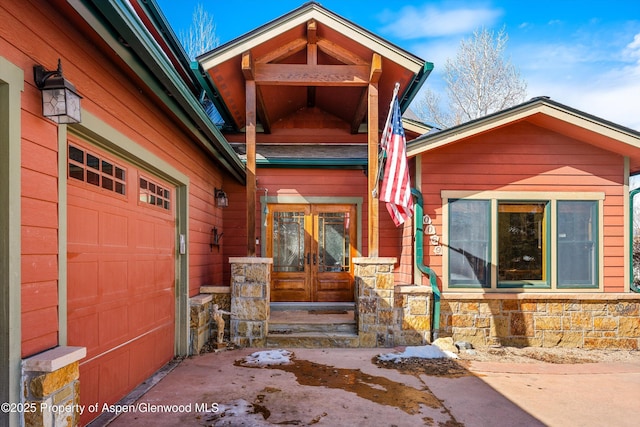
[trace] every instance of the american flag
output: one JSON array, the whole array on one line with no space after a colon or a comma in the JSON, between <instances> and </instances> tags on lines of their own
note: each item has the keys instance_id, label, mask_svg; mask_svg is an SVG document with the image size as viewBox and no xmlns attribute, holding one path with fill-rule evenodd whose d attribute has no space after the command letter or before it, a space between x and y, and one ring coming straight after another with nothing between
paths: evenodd
<instances>
[{"instance_id":1,"label":"american flag","mask_svg":"<svg viewBox=\"0 0 640 427\"><path fill-rule=\"evenodd\" d=\"M408 164L406 153L406 142L398 100L395 96L391 108L392 108L381 141L381 148L386 151L386 160L380 195L380 200L385 202L388 210L396 226L400 225L413 215L413 202L411 194L411 187Z\"/></svg>"}]
</instances>

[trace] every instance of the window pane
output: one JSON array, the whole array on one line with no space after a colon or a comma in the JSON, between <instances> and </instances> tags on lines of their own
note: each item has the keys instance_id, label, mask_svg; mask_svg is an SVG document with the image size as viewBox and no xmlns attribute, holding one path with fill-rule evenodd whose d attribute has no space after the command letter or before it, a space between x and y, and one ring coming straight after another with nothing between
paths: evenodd
<instances>
[{"instance_id":1,"label":"window pane","mask_svg":"<svg viewBox=\"0 0 640 427\"><path fill-rule=\"evenodd\" d=\"M113 184L113 180L109 178L103 176L102 179L102 188L113 191L114 187Z\"/></svg>"},{"instance_id":2,"label":"window pane","mask_svg":"<svg viewBox=\"0 0 640 427\"><path fill-rule=\"evenodd\" d=\"M115 177L120 180L125 180L125 171L122 169L116 166L115 171Z\"/></svg>"},{"instance_id":3,"label":"window pane","mask_svg":"<svg viewBox=\"0 0 640 427\"><path fill-rule=\"evenodd\" d=\"M115 191L120 194L125 195L125 185L121 183L117 182L115 184Z\"/></svg>"},{"instance_id":4,"label":"window pane","mask_svg":"<svg viewBox=\"0 0 640 427\"><path fill-rule=\"evenodd\" d=\"M348 213L334 212L336 213L319 213L318 218L318 272L330 272L349 271L349 255L350 241L349 226L350 222Z\"/></svg>"},{"instance_id":5,"label":"window pane","mask_svg":"<svg viewBox=\"0 0 640 427\"><path fill-rule=\"evenodd\" d=\"M99 170L100 165L100 161L99 158L87 153L87 166L88 166L94 169Z\"/></svg>"},{"instance_id":6,"label":"window pane","mask_svg":"<svg viewBox=\"0 0 640 427\"><path fill-rule=\"evenodd\" d=\"M498 281L539 281L546 280L545 267L546 226L545 221L546 202L529 203L509 202L499 202L498 207Z\"/></svg>"},{"instance_id":7,"label":"window pane","mask_svg":"<svg viewBox=\"0 0 640 427\"><path fill-rule=\"evenodd\" d=\"M113 176L113 166L112 164L108 162L103 160L102 163L102 172L109 175Z\"/></svg>"},{"instance_id":8,"label":"window pane","mask_svg":"<svg viewBox=\"0 0 640 427\"><path fill-rule=\"evenodd\" d=\"M69 177L83 181L84 181L84 169L81 167L71 163L69 165Z\"/></svg>"},{"instance_id":9,"label":"window pane","mask_svg":"<svg viewBox=\"0 0 640 427\"><path fill-rule=\"evenodd\" d=\"M557 235L558 253L558 287L569 287L584 286L597 287L596 279L597 265L597 201L564 201L558 203Z\"/></svg>"},{"instance_id":10,"label":"window pane","mask_svg":"<svg viewBox=\"0 0 640 427\"><path fill-rule=\"evenodd\" d=\"M87 170L87 182L90 184L98 186L100 185L100 175L94 172Z\"/></svg>"},{"instance_id":11,"label":"window pane","mask_svg":"<svg viewBox=\"0 0 640 427\"><path fill-rule=\"evenodd\" d=\"M84 152L81 150L73 146L69 146L69 159L77 162L80 163L84 164Z\"/></svg>"},{"instance_id":12,"label":"window pane","mask_svg":"<svg viewBox=\"0 0 640 427\"><path fill-rule=\"evenodd\" d=\"M450 283L454 286L472 285L486 287L490 287L489 273L490 223L490 205L488 200L456 200L449 203L450 228L449 233L450 237L449 250L449 267Z\"/></svg>"},{"instance_id":13,"label":"window pane","mask_svg":"<svg viewBox=\"0 0 640 427\"><path fill-rule=\"evenodd\" d=\"M279 272L299 272L304 271L304 237L305 233L304 226L304 212L273 212L273 270Z\"/></svg>"}]
</instances>

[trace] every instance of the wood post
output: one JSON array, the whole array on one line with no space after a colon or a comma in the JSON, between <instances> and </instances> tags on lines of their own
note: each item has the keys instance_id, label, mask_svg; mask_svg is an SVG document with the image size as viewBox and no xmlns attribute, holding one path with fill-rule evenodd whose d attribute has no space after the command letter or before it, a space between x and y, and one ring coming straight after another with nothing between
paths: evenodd
<instances>
[{"instance_id":1,"label":"wood post","mask_svg":"<svg viewBox=\"0 0 640 427\"><path fill-rule=\"evenodd\" d=\"M242 66L246 81L246 120L245 127L246 149L246 183L247 235L247 256L256 256L256 104L256 81L248 77L253 77L251 59L250 54L244 53L242 61Z\"/></svg>"},{"instance_id":2,"label":"wood post","mask_svg":"<svg viewBox=\"0 0 640 427\"><path fill-rule=\"evenodd\" d=\"M368 89L368 176L368 192L367 196L368 204L368 257L379 257L379 201L377 197L373 197L373 192L376 187L376 179L378 171L379 111L378 81L382 70L380 54L374 54L372 60Z\"/></svg>"}]
</instances>

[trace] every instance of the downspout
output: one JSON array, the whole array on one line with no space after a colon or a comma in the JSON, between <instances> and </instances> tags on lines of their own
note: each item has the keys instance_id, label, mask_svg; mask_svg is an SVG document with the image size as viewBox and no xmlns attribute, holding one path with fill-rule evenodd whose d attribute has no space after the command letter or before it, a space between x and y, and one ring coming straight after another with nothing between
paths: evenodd
<instances>
[{"instance_id":1,"label":"downspout","mask_svg":"<svg viewBox=\"0 0 640 427\"><path fill-rule=\"evenodd\" d=\"M634 250L633 234L633 229L634 221L633 223L634 211L634 196L640 192L640 188L632 190L629 194L630 200L629 207L630 205L629 220L630 225L629 229L630 249L629 248L630 254L630 288L633 292L640 293L640 288L634 282L633 260Z\"/></svg>"},{"instance_id":2,"label":"downspout","mask_svg":"<svg viewBox=\"0 0 640 427\"><path fill-rule=\"evenodd\" d=\"M437 278L435 272L430 268L424 264L423 243L423 239L424 233L423 228L423 198L421 192L414 188L410 189L417 202L414 208L414 232L415 240L414 249L416 265L421 272L429 277L433 296L432 325L432 342L438 338L440 326L440 300L441 294L437 284Z\"/></svg>"}]
</instances>

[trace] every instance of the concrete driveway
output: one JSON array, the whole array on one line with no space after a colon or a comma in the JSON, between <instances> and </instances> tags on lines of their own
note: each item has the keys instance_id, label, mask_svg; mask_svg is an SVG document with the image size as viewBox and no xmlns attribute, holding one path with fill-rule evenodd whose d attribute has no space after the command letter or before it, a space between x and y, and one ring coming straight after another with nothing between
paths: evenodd
<instances>
[{"instance_id":1,"label":"concrete driveway","mask_svg":"<svg viewBox=\"0 0 640 427\"><path fill-rule=\"evenodd\" d=\"M117 409L129 410L110 421L110 427L163 426L269 426L277 425L320 426L492 426L637 426L640 413L638 398L640 391L640 363L591 363L574 365L472 362L467 375L454 378L405 373L392 369L381 368L372 362L373 357L391 349L293 349L293 362L287 366L247 367L236 363L259 349L241 349L217 353L210 353L184 360L139 399ZM108 417L104 414L95 425L108 423Z\"/></svg>"}]
</instances>

